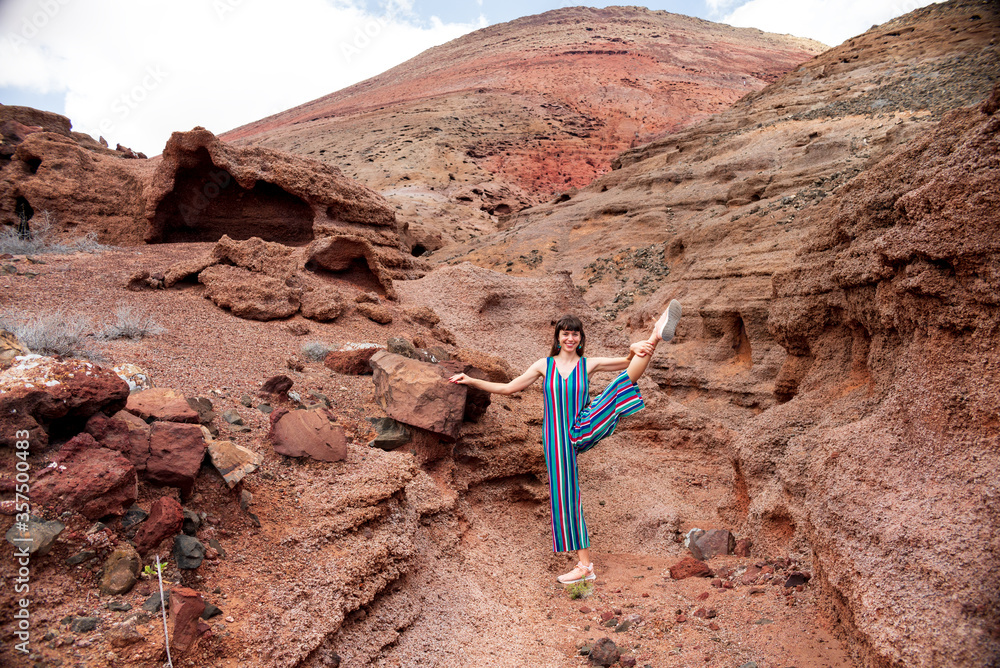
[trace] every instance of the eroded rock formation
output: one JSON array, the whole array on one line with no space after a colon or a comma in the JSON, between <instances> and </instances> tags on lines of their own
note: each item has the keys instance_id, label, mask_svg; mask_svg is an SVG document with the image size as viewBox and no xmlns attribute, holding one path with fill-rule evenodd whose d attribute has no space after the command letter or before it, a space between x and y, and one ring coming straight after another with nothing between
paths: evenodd
<instances>
[{"instance_id":1,"label":"eroded rock formation","mask_svg":"<svg viewBox=\"0 0 1000 668\"><path fill-rule=\"evenodd\" d=\"M203 127L188 132L174 133L168 141L150 186L146 209L149 225L146 235L147 242L198 241L217 241L224 235L240 240L255 237L291 245L301 245L330 234L352 234L382 245L399 243L394 212L381 196L347 178L335 167L282 152L260 148L239 148L226 145Z\"/></svg>"},{"instance_id":2,"label":"eroded rock formation","mask_svg":"<svg viewBox=\"0 0 1000 668\"><path fill-rule=\"evenodd\" d=\"M339 234L321 238L303 247L292 247L254 237L243 241L236 241L224 235L208 255L192 258L169 267L161 275L163 279L153 279L149 270L140 271L129 279L128 288L134 290L156 287L172 287L187 279L196 279L205 286L205 296L221 307L240 317L257 320L270 320L286 318L300 312L305 317L320 321L334 320L348 309L347 301L397 299L393 280L417 277L423 273L425 264L392 246L377 246L366 237Z\"/></svg>"},{"instance_id":3,"label":"eroded rock formation","mask_svg":"<svg viewBox=\"0 0 1000 668\"><path fill-rule=\"evenodd\" d=\"M328 263L339 266L364 256L371 260L377 249L401 249L404 232L392 209L383 197L345 177L337 167L271 149L229 147L203 128L172 134L160 160L129 159L131 151L111 151L81 133L71 133L68 118L21 107L0 107L0 127L4 133L0 153L0 224L26 227L25 232L46 229L53 239L93 234L102 243L121 245L164 242L214 242L225 236L240 240L254 237L295 246L332 236L341 242L337 251L327 250Z\"/></svg>"}]
</instances>

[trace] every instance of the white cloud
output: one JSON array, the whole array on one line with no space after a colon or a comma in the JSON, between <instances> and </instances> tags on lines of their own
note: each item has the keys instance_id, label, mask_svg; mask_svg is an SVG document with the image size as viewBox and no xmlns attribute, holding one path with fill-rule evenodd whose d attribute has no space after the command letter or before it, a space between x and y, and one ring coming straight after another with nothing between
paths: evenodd
<instances>
[{"instance_id":1,"label":"white cloud","mask_svg":"<svg viewBox=\"0 0 1000 668\"><path fill-rule=\"evenodd\" d=\"M360 0L333 3L322 0L286 0L281 4L255 0L6 0L0 8L0 86L26 88L40 93L64 91L67 114L77 129L153 155L160 152L170 132L202 125L219 133L322 96L375 75L435 45L448 41L482 25L433 22L423 27L412 22L411 2L395 0L383 16L366 13Z\"/></svg>"},{"instance_id":2,"label":"white cloud","mask_svg":"<svg viewBox=\"0 0 1000 668\"><path fill-rule=\"evenodd\" d=\"M930 0L750 0L724 17L721 22L740 27L755 27L765 31L811 38L835 47L847 39L865 32L873 26L932 3ZM727 0L706 0L710 4Z\"/></svg>"}]
</instances>

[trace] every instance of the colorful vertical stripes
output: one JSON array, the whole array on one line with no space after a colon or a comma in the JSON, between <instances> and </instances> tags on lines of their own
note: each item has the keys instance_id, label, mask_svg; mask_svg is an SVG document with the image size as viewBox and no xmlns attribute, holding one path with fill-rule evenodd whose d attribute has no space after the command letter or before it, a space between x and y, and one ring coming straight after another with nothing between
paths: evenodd
<instances>
[{"instance_id":1,"label":"colorful vertical stripes","mask_svg":"<svg viewBox=\"0 0 1000 668\"><path fill-rule=\"evenodd\" d=\"M589 548L589 537L581 506L576 454L590 449L613 432L620 417L631 415L643 408L644 404L638 389L623 371L601 394L588 404L588 378L585 358L581 358L572 372L565 379L559 372L552 357L547 360L544 392L543 440L549 479L552 517L553 551L560 552Z\"/></svg>"}]
</instances>

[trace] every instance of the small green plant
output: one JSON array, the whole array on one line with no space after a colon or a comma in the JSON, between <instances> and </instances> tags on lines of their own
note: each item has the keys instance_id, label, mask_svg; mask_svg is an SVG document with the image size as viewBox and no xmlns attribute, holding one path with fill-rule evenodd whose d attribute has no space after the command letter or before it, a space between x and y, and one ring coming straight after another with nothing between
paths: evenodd
<instances>
[{"instance_id":1,"label":"small green plant","mask_svg":"<svg viewBox=\"0 0 1000 668\"><path fill-rule=\"evenodd\" d=\"M151 565L146 565L141 573L146 576L152 576L161 574L165 565L164 563L159 563L155 566Z\"/></svg>"},{"instance_id":2,"label":"small green plant","mask_svg":"<svg viewBox=\"0 0 1000 668\"><path fill-rule=\"evenodd\" d=\"M571 599L575 600L588 597L594 592L594 586L592 581L582 581L567 586L566 591Z\"/></svg>"}]
</instances>

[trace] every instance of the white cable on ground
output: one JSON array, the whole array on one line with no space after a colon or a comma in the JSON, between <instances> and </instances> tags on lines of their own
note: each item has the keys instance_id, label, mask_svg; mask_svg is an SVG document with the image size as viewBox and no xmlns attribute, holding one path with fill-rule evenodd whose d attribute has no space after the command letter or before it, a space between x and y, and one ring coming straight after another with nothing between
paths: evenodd
<instances>
[{"instance_id":1,"label":"white cable on ground","mask_svg":"<svg viewBox=\"0 0 1000 668\"><path fill-rule=\"evenodd\" d=\"M159 584L159 588L161 599L161 606L164 629L165 644L169 668L173 668L169 648L169 643L167 619L167 615L166 611L167 603L164 599L163 587L162 582L162 577L160 572L161 568L158 556L156 554L156 566Z\"/></svg>"}]
</instances>

